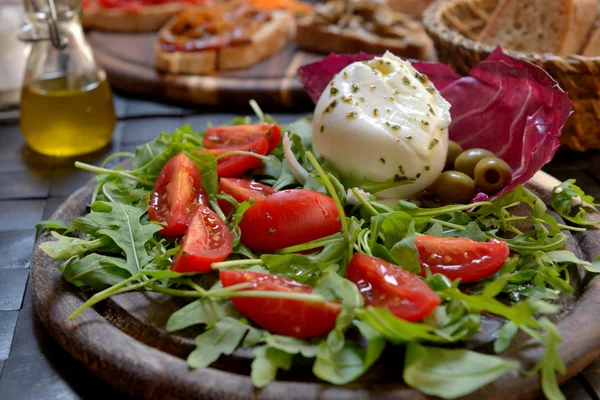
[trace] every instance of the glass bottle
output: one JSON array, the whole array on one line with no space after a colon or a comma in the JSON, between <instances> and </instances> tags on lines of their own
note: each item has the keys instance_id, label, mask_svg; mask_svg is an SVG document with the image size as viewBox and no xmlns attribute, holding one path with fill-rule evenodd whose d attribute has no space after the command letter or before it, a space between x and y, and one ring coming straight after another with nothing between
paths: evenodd
<instances>
[{"instance_id":1,"label":"glass bottle","mask_svg":"<svg viewBox=\"0 0 600 400\"><path fill-rule=\"evenodd\" d=\"M84 36L80 21L80 0L23 0L29 24L22 30L21 39L32 42L32 48L27 62L23 85L20 112L20 124L24 137L31 148L40 153L53 156L65 157L80 155L100 149L110 142L116 121L110 88L104 71L96 65L91 49Z\"/></svg>"}]
</instances>

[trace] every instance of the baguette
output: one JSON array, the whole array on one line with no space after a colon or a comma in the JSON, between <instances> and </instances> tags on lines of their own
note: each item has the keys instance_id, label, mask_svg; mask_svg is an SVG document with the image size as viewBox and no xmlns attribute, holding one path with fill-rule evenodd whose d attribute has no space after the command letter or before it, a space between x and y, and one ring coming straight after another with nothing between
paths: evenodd
<instances>
[{"instance_id":1,"label":"baguette","mask_svg":"<svg viewBox=\"0 0 600 400\"><path fill-rule=\"evenodd\" d=\"M576 54L580 51L583 45L581 38L587 37L596 16L597 6L597 0L500 0L487 25L481 33L478 40L483 43L495 46L499 45L509 50L567 55Z\"/></svg>"},{"instance_id":2,"label":"baguette","mask_svg":"<svg viewBox=\"0 0 600 400\"><path fill-rule=\"evenodd\" d=\"M206 75L213 74L219 71L245 68L273 55L286 45L293 37L295 33L295 25L293 16L288 11L277 10L273 11L264 11L270 14L269 21L261 25L259 29L252 35L248 43L238 44L197 51L165 51L163 45L159 40L156 45L156 55L155 66L159 71L178 74L193 74ZM169 31L177 21L177 15L161 29L161 33Z\"/></svg>"},{"instance_id":3,"label":"baguette","mask_svg":"<svg viewBox=\"0 0 600 400\"><path fill-rule=\"evenodd\" d=\"M173 2L163 4L143 6L140 10L132 11L126 11L116 8L103 8L96 6L92 6L83 10L82 21L84 28L118 32L128 32L132 33L141 32L150 32L157 31L171 18L186 7L186 3Z\"/></svg>"}]
</instances>

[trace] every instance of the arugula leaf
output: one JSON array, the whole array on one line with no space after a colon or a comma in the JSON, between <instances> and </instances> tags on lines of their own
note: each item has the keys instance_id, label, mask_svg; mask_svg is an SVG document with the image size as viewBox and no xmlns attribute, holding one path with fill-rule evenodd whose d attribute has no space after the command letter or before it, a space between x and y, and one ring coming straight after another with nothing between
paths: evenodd
<instances>
[{"instance_id":1,"label":"arugula leaf","mask_svg":"<svg viewBox=\"0 0 600 400\"><path fill-rule=\"evenodd\" d=\"M192 368L202 368L207 367L219 358L223 354L229 355L233 353L249 330L250 326L233 318L227 317L216 322L212 328L197 336L196 341L196 349L191 352L187 359L188 365Z\"/></svg>"},{"instance_id":2,"label":"arugula leaf","mask_svg":"<svg viewBox=\"0 0 600 400\"><path fill-rule=\"evenodd\" d=\"M407 271L417 273L421 268L415 243L415 221L409 214L400 211L377 215L371 218L371 232L372 238L376 239L382 231L384 237L383 244L384 249L376 243L371 243L371 249L374 255L383 258L388 261L399 266ZM424 225L425 219L418 222Z\"/></svg>"},{"instance_id":3,"label":"arugula leaf","mask_svg":"<svg viewBox=\"0 0 600 400\"><path fill-rule=\"evenodd\" d=\"M545 257L547 257L555 263L560 264L574 264L579 265L583 267L590 272L595 273L600 273L600 265L595 261L591 263L587 261L579 259L571 252L567 250L559 250L545 253Z\"/></svg>"},{"instance_id":4,"label":"arugula leaf","mask_svg":"<svg viewBox=\"0 0 600 400\"><path fill-rule=\"evenodd\" d=\"M216 195L218 191L218 187L217 162L215 156L209 153L204 153L200 154L193 152L187 154L190 159L197 165L201 173L203 187L208 195Z\"/></svg>"},{"instance_id":5,"label":"arugula leaf","mask_svg":"<svg viewBox=\"0 0 600 400\"><path fill-rule=\"evenodd\" d=\"M268 346L285 352L291 354L300 354L307 358L312 358L316 356L317 352L317 344L309 340L304 340L292 337L273 334L265 332L263 339Z\"/></svg>"},{"instance_id":6,"label":"arugula leaf","mask_svg":"<svg viewBox=\"0 0 600 400\"><path fill-rule=\"evenodd\" d=\"M100 290L120 283L131 276L130 272L122 258L113 257L102 255L96 253L92 253L82 258L73 257L63 264L59 266L60 271L67 281L77 286L88 286Z\"/></svg>"},{"instance_id":7,"label":"arugula leaf","mask_svg":"<svg viewBox=\"0 0 600 400\"><path fill-rule=\"evenodd\" d=\"M154 140L141 145L136 148L136 155L132 162L133 171L140 174L156 177L162 168L174 154L174 151L167 151L172 142L172 135L163 132Z\"/></svg>"},{"instance_id":8,"label":"arugula leaf","mask_svg":"<svg viewBox=\"0 0 600 400\"><path fill-rule=\"evenodd\" d=\"M549 400L564 400L565 396L561 392L556 377L556 372L563 374L566 373L566 368L558 353L558 346L562 341L557 327L547 318L543 318L539 322L540 327L545 331L545 335L532 335L545 345L545 349L544 356L532 370L527 372L528 375L535 374L541 372L541 383L544 394Z\"/></svg>"},{"instance_id":9,"label":"arugula leaf","mask_svg":"<svg viewBox=\"0 0 600 400\"><path fill-rule=\"evenodd\" d=\"M364 303L363 298L357 286L352 282L347 279L341 277L333 271L326 271L323 275L317 282L314 293L322 295L329 301L341 300L342 305L342 309L336 320L336 324L334 328L328 335L326 342L332 352L336 352L341 351L344 344L344 334L347 328L351 325L356 313L356 308L362 307Z\"/></svg>"},{"instance_id":10,"label":"arugula leaf","mask_svg":"<svg viewBox=\"0 0 600 400\"><path fill-rule=\"evenodd\" d=\"M45 242L39 245L40 249L54 260L66 259L74 256L78 256L84 253L106 247L112 243L111 239L107 237L101 237L97 239L87 240L74 237L64 236L52 231L51 235L57 240Z\"/></svg>"},{"instance_id":11,"label":"arugula leaf","mask_svg":"<svg viewBox=\"0 0 600 400\"><path fill-rule=\"evenodd\" d=\"M564 219L575 224L583 226L591 226L600 224L600 221L589 221L587 210L597 214L599 213L595 208L594 197L585 194L582 189L575 185L576 180L572 179L564 182L553 189L550 202L553 209Z\"/></svg>"},{"instance_id":12,"label":"arugula leaf","mask_svg":"<svg viewBox=\"0 0 600 400\"><path fill-rule=\"evenodd\" d=\"M313 367L313 373L319 378L328 382L341 385L351 382L365 373L380 356L385 346L385 339L367 324L358 322L355 324L368 344L364 347L359 347L354 341L345 341L341 350L336 352L332 351L326 342L321 342L318 348L317 357Z\"/></svg>"},{"instance_id":13,"label":"arugula leaf","mask_svg":"<svg viewBox=\"0 0 600 400\"><path fill-rule=\"evenodd\" d=\"M92 204L92 211L85 218L100 228L96 232L97 235L105 235L112 239L116 245L120 247L125 255L127 262L126 266L132 275L136 273L148 263L151 259L145 246L155 233L161 230L161 226L156 224L147 224L143 225L140 220L142 216L146 213L146 209L118 203L98 202Z\"/></svg>"},{"instance_id":14,"label":"arugula leaf","mask_svg":"<svg viewBox=\"0 0 600 400\"><path fill-rule=\"evenodd\" d=\"M499 278L491 283L495 286L490 287L487 292L477 295L470 295L461 292L458 288L458 282L455 281L451 287L437 292L440 297L450 299L463 301L469 310L474 313L489 312L504 317L520 326L524 325L533 327L537 327L537 323L533 317L535 310L528 302L520 302L512 306L508 306L493 298L497 293L497 287L502 286L506 284L506 278Z\"/></svg>"},{"instance_id":15,"label":"arugula leaf","mask_svg":"<svg viewBox=\"0 0 600 400\"><path fill-rule=\"evenodd\" d=\"M389 341L395 344L403 344L415 341L430 341L434 342L445 341L436 334L435 328L427 324L411 322L398 318L394 315L386 308L377 308L370 306L357 311L358 318L366 323L381 334Z\"/></svg>"},{"instance_id":16,"label":"arugula leaf","mask_svg":"<svg viewBox=\"0 0 600 400\"><path fill-rule=\"evenodd\" d=\"M497 338L494 342L494 352L498 354L503 352L509 347L513 339L518 331L518 327L515 323L511 321L507 321L502 327L495 332Z\"/></svg>"},{"instance_id":17,"label":"arugula leaf","mask_svg":"<svg viewBox=\"0 0 600 400\"><path fill-rule=\"evenodd\" d=\"M426 317L423 322L436 328L436 332L443 338L450 342L454 342L471 338L477 333L481 324L481 315L471 314L463 302L453 300L445 304L438 306L430 316Z\"/></svg>"},{"instance_id":18,"label":"arugula leaf","mask_svg":"<svg viewBox=\"0 0 600 400\"><path fill-rule=\"evenodd\" d=\"M230 300L226 299L201 298L192 302L171 314L166 326L167 332L172 332L184 329L197 324L204 324L209 325L217 322L226 317L239 318L241 315Z\"/></svg>"},{"instance_id":19,"label":"arugula leaf","mask_svg":"<svg viewBox=\"0 0 600 400\"><path fill-rule=\"evenodd\" d=\"M404 364L403 379L408 385L426 394L437 396L447 399L453 399L470 393L494 381L509 371L519 367L519 363L506 360L496 356L485 355L464 349L448 349L423 346L416 343L408 343Z\"/></svg>"},{"instance_id":20,"label":"arugula leaf","mask_svg":"<svg viewBox=\"0 0 600 400\"><path fill-rule=\"evenodd\" d=\"M327 189L324 184L322 179L317 171L312 171L309 176L304 186L304 189L314 191L328 195L330 195ZM329 172L326 172L327 177L332 184L339 199L343 207L346 205L346 190L337 178L336 176Z\"/></svg>"},{"instance_id":21,"label":"arugula leaf","mask_svg":"<svg viewBox=\"0 0 600 400\"><path fill-rule=\"evenodd\" d=\"M272 185L273 189L280 190L298 183L297 182L293 174L285 162L281 168L281 173L277 179Z\"/></svg>"},{"instance_id":22,"label":"arugula leaf","mask_svg":"<svg viewBox=\"0 0 600 400\"><path fill-rule=\"evenodd\" d=\"M143 198L150 195L150 191L143 188L138 188L120 181L114 181L110 181L104 182L101 186L101 192L97 199L100 200L104 199L105 201L119 203L134 205L141 201L147 202L148 200Z\"/></svg>"},{"instance_id":23,"label":"arugula leaf","mask_svg":"<svg viewBox=\"0 0 600 400\"><path fill-rule=\"evenodd\" d=\"M270 273L275 274L299 281L313 286L322 272L328 269L339 270L339 263L347 252L349 245L340 235L340 239L324 246L320 252L308 255L304 254L263 254L261 257L262 262L268 267Z\"/></svg>"},{"instance_id":24,"label":"arugula leaf","mask_svg":"<svg viewBox=\"0 0 600 400\"><path fill-rule=\"evenodd\" d=\"M65 231L62 233L68 233L74 230L74 226L73 228L72 225L68 225L64 222L60 220L44 220L36 223L36 229L44 230L61 231Z\"/></svg>"},{"instance_id":25,"label":"arugula leaf","mask_svg":"<svg viewBox=\"0 0 600 400\"><path fill-rule=\"evenodd\" d=\"M253 353L255 357L251 364L251 379L254 386L258 388L261 388L266 386L275 379L278 369L290 370L292 363L292 355L278 349L266 346L262 346L254 349Z\"/></svg>"}]
</instances>

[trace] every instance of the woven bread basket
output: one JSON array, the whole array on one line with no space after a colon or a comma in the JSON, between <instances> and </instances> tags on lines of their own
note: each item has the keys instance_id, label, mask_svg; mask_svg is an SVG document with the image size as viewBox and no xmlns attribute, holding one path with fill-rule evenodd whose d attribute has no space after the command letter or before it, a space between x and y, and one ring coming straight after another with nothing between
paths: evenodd
<instances>
[{"instance_id":1,"label":"woven bread basket","mask_svg":"<svg viewBox=\"0 0 600 400\"><path fill-rule=\"evenodd\" d=\"M567 121L560 140L563 145L573 150L582 151L593 149L600 149L600 57L587 57L576 55L563 57L551 54L540 54L505 50L509 55L534 63L547 71L569 95L575 111ZM466 74L476 65L492 53L494 47L480 43L475 40L488 21L499 0L439 0L426 9L423 15L423 22L428 34L432 37L440 62L450 64L459 74Z\"/></svg>"}]
</instances>

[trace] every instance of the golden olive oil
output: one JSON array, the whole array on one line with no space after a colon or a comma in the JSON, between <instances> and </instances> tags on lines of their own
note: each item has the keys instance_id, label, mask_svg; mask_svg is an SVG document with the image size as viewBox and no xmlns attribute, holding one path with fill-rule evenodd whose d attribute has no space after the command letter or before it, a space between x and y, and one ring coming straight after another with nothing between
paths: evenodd
<instances>
[{"instance_id":1,"label":"golden olive oil","mask_svg":"<svg viewBox=\"0 0 600 400\"><path fill-rule=\"evenodd\" d=\"M84 154L100 149L110 142L116 120L112 100L110 88L105 79L82 87L78 86L73 82L69 82L66 76L60 76L50 79L40 80L25 86L22 91L20 118L20 124L24 137L31 148L40 153L53 156L66 157ZM79 87L74 90L70 87Z\"/></svg>"}]
</instances>

